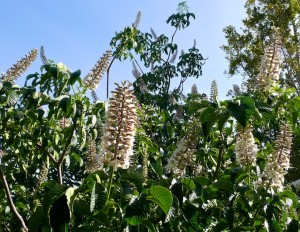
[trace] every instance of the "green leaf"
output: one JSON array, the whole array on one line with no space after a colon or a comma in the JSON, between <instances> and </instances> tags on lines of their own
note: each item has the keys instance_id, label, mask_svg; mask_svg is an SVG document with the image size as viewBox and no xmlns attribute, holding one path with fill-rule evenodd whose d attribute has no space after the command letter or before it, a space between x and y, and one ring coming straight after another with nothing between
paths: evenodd
<instances>
[{"instance_id":1,"label":"green leaf","mask_svg":"<svg viewBox=\"0 0 300 232\"><path fill-rule=\"evenodd\" d=\"M206 108L201 112L200 117L201 122L202 126L202 130L205 137L207 137L210 133L210 131L212 127L217 120L217 116L215 108L214 108L211 106L210 106Z\"/></svg>"},{"instance_id":2,"label":"green leaf","mask_svg":"<svg viewBox=\"0 0 300 232\"><path fill-rule=\"evenodd\" d=\"M268 223L269 225L269 232L281 232L282 230L280 224L275 220L273 220Z\"/></svg>"},{"instance_id":3,"label":"green leaf","mask_svg":"<svg viewBox=\"0 0 300 232\"><path fill-rule=\"evenodd\" d=\"M255 112L255 103L250 97L246 96L244 97L242 97L239 101L239 103L238 103L230 101L229 100L227 108L230 114L244 127L246 126L248 122L251 117Z\"/></svg>"},{"instance_id":4,"label":"green leaf","mask_svg":"<svg viewBox=\"0 0 300 232\"><path fill-rule=\"evenodd\" d=\"M197 187L196 186L193 180L189 178L185 178L182 180L182 184L189 188L189 190L193 190Z\"/></svg>"},{"instance_id":5,"label":"green leaf","mask_svg":"<svg viewBox=\"0 0 300 232\"><path fill-rule=\"evenodd\" d=\"M233 185L231 181L231 176L227 175L225 176L224 176L219 180L216 182L212 183L212 186L219 189L225 190L230 192L233 191Z\"/></svg>"},{"instance_id":6,"label":"green leaf","mask_svg":"<svg viewBox=\"0 0 300 232\"><path fill-rule=\"evenodd\" d=\"M292 219L292 220L287 227L287 232L292 232L299 231L299 221L298 221L294 219Z\"/></svg>"},{"instance_id":7,"label":"green leaf","mask_svg":"<svg viewBox=\"0 0 300 232\"><path fill-rule=\"evenodd\" d=\"M29 223L28 228L30 232L35 232L39 231L40 228L47 219L47 215L45 214L44 213L42 206L38 206L36 210L31 216L29 219Z\"/></svg>"},{"instance_id":8,"label":"green leaf","mask_svg":"<svg viewBox=\"0 0 300 232\"><path fill-rule=\"evenodd\" d=\"M265 122L269 122L273 116L272 112L272 108L269 104L262 102L257 102L256 101L255 106L261 115L262 116L262 120Z\"/></svg>"},{"instance_id":9,"label":"green leaf","mask_svg":"<svg viewBox=\"0 0 300 232\"><path fill-rule=\"evenodd\" d=\"M65 228L65 224L69 223L70 219L70 214L71 216L70 210L68 204L66 195L63 195L57 199L53 204L51 207L50 212L50 224L54 231L61 231L60 228Z\"/></svg>"},{"instance_id":10,"label":"green leaf","mask_svg":"<svg viewBox=\"0 0 300 232\"><path fill-rule=\"evenodd\" d=\"M44 212L47 214L52 204L65 193L65 187L56 183L54 183L51 187L49 192L45 194L45 195L42 202Z\"/></svg>"},{"instance_id":11,"label":"green leaf","mask_svg":"<svg viewBox=\"0 0 300 232\"><path fill-rule=\"evenodd\" d=\"M229 112L227 111L229 110L223 109L221 110L217 113L218 121L217 120L218 126L218 130L221 131L222 131L222 129L224 125L227 121L230 116Z\"/></svg>"},{"instance_id":12,"label":"green leaf","mask_svg":"<svg viewBox=\"0 0 300 232\"><path fill-rule=\"evenodd\" d=\"M76 81L80 78L81 72L81 70L80 69L76 71L71 74L70 77L69 81L70 85L74 85Z\"/></svg>"},{"instance_id":13,"label":"green leaf","mask_svg":"<svg viewBox=\"0 0 300 232\"><path fill-rule=\"evenodd\" d=\"M66 114L67 110L67 105L69 100L69 96L65 95L63 95L55 99L58 100L59 100L59 106Z\"/></svg>"},{"instance_id":14,"label":"green leaf","mask_svg":"<svg viewBox=\"0 0 300 232\"><path fill-rule=\"evenodd\" d=\"M92 189L90 203L90 210L92 213L95 209L98 210L102 210L104 207L106 203L107 198L107 194L105 192L105 188L100 184L96 182L95 182L93 187Z\"/></svg>"},{"instance_id":15,"label":"green leaf","mask_svg":"<svg viewBox=\"0 0 300 232\"><path fill-rule=\"evenodd\" d=\"M172 194L167 188L160 186L154 186L150 188L149 194L147 197L147 199L154 202L159 206L160 206L166 215L167 215L169 211L171 208L173 200L172 195Z\"/></svg>"},{"instance_id":16,"label":"green leaf","mask_svg":"<svg viewBox=\"0 0 300 232\"><path fill-rule=\"evenodd\" d=\"M145 225L151 232L156 232L156 228L155 227L151 221L147 219L148 220L143 220L141 224Z\"/></svg>"},{"instance_id":17,"label":"green leaf","mask_svg":"<svg viewBox=\"0 0 300 232\"><path fill-rule=\"evenodd\" d=\"M298 202L296 194L294 192L287 190L285 191L284 191L279 194L280 198L284 198L285 197L291 199L293 203L293 207L296 208L298 204Z\"/></svg>"},{"instance_id":18,"label":"green leaf","mask_svg":"<svg viewBox=\"0 0 300 232\"><path fill-rule=\"evenodd\" d=\"M149 209L148 205L149 205L147 201L146 203L146 199L144 194L142 194L138 199L136 196L132 196L130 197L134 199L131 199L132 204L130 202L126 209L125 216L127 223L131 225L138 225L142 223L145 219L146 217L146 213L147 213Z\"/></svg>"}]
</instances>

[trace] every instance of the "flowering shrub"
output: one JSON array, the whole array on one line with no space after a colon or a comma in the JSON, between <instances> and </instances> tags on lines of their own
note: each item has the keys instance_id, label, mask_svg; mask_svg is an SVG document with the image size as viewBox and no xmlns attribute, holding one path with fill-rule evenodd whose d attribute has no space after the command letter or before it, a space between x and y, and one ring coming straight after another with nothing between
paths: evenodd
<instances>
[{"instance_id":1,"label":"flowering shrub","mask_svg":"<svg viewBox=\"0 0 300 232\"><path fill-rule=\"evenodd\" d=\"M274 27L274 34L263 58L260 72L256 80L251 82L243 93L239 88L231 100L219 101L216 81L213 82L210 99L199 93L195 84L186 96L182 95L185 79L200 76L203 58L195 44L188 52L184 52L177 58L179 47L165 35L157 36L152 28L151 34L137 30L141 15L140 11L133 27L127 27L111 40L112 51L107 51L85 78L81 78L80 70L73 72L62 63L56 64L46 58L43 48L40 52L43 64L41 73L29 74L23 87L16 86L13 81L20 76L36 56L36 49L3 74L0 85L0 135L0 174L2 184L0 188L0 227L2 231L77 231L298 231L299 225L299 180L290 176L291 162L298 148L300 98L294 89L285 86L278 82L280 64L278 31ZM109 81L109 71L115 59L123 60L130 57L134 62L133 71L136 79L133 85L125 82L116 85L111 97L104 102L98 100L95 90L105 73ZM166 20L174 29L174 35L181 29L188 27L195 15L189 12L185 4L181 2L178 12ZM172 81L177 76L180 80L179 85L171 90ZM93 100L86 96L90 90Z\"/></svg>"}]
</instances>

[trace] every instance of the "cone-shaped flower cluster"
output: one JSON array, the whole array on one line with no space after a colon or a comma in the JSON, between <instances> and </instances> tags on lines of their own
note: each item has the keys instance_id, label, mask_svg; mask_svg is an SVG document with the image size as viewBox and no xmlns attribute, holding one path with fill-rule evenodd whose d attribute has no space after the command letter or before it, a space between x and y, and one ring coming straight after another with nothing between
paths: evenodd
<instances>
[{"instance_id":1,"label":"cone-shaped flower cluster","mask_svg":"<svg viewBox=\"0 0 300 232\"><path fill-rule=\"evenodd\" d=\"M134 61L132 63L132 68L133 66L132 72L133 76L137 79L142 75L140 71L138 69Z\"/></svg>"},{"instance_id":2,"label":"cone-shaped flower cluster","mask_svg":"<svg viewBox=\"0 0 300 232\"><path fill-rule=\"evenodd\" d=\"M10 68L9 68L5 74L2 74L2 79L6 80L4 81L8 81L12 82L22 75L29 67L35 60L37 56L38 51L36 49L32 49L29 53L29 54L24 57L20 60Z\"/></svg>"},{"instance_id":3,"label":"cone-shaped flower cluster","mask_svg":"<svg viewBox=\"0 0 300 232\"><path fill-rule=\"evenodd\" d=\"M237 127L237 133L235 151L237 159L240 164L240 165L248 167L248 166L255 165L257 152L258 151L257 146L255 143L253 135L250 126L242 127L242 126L238 124Z\"/></svg>"},{"instance_id":4,"label":"cone-shaped flower cluster","mask_svg":"<svg viewBox=\"0 0 300 232\"><path fill-rule=\"evenodd\" d=\"M47 60L45 53L44 48L45 47L41 46L40 51L40 57L44 65L49 64L48 58Z\"/></svg>"},{"instance_id":5,"label":"cone-shaped flower cluster","mask_svg":"<svg viewBox=\"0 0 300 232\"><path fill-rule=\"evenodd\" d=\"M96 142L90 138L88 140L88 151L87 158L86 167L85 167L87 172L89 173L93 172L97 170L101 167L100 163L99 165L96 159Z\"/></svg>"},{"instance_id":6,"label":"cone-shaped flower cluster","mask_svg":"<svg viewBox=\"0 0 300 232\"><path fill-rule=\"evenodd\" d=\"M116 91L112 91L113 95L110 99L106 115L106 120L105 124L103 128L103 137L101 142L101 146L100 157L99 161L115 168L119 167L125 169L129 167L130 163L130 159L133 154L133 146L135 133L137 122L137 101L130 86L123 82L122 85L117 85Z\"/></svg>"},{"instance_id":7,"label":"cone-shaped flower cluster","mask_svg":"<svg viewBox=\"0 0 300 232\"><path fill-rule=\"evenodd\" d=\"M138 12L134 23L132 23L132 27L137 28L138 28L138 27L140 23L141 18L142 14L140 9Z\"/></svg>"},{"instance_id":8,"label":"cone-shaped flower cluster","mask_svg":"<svg viewBox=\"0 0 300 232\"><path fill-rule=\"evenodd\" d=\"M96 92L94 91L96 90L91 90L91 95L94 103L95 103L99 100Z\"/></svg>"},{"instance_id":9,"label":"cone-shaped flower cluster","mask_svg":"<svg viewBox=\"0 0 300 232\"><path fill-rule=\"evenodd\" d=\"M93 90L97 88L99 83L102 78L103 74L107 71L112 55L112 51L108 50L97 62L93 69L87 74L83 81L84 86L85 86L90 89Z\"/></svg>"},{"instance_id":10,"label":"cone-shaped flower cluster","mask_svg":"<svg viewBox=\"0 0 300 232\"><path fill-rule=\"evenodd\" d=\"M217 101L218 95L218 89L217 84L215 80L213 80L211 86L210 101L214 102Z\"/></svg>"},{"instance_id":11,"label":"cone-shaped flower cluster","mask_svg":"<svg viewBox=\"0 0 300 232\"><path fill-rule=\"evenodd\" d=\"M198 90L196 84L193 84L191 88L191 94L194 95L198 94Z\"/></svg>"},{"instance_id":12,"label":"cone-shaped flower cluster","mask_svg":"<svg viewBox=\"0 0 300 232\"><path fill-rule=\"evenodd\" d=\"M272 37L269 45L266 49L263 57L261 62L260 71L257 78L256 82L257 86L256 86L260 91L264 92L268 92L275 86L279 79L280 69L280 58L279 51L281 44L281 39L275 29L274 28Z\"/></svg>"},{"instance_id":13,"label":"cone-shaped flower cluster","mask_svg":"<svg viewBox=\"0 0 300 232\"><path fill-rule=\"evenodd\" d=\"M44 162L42 166L43 167L41 167L38 180L36 184L37 187L40 187L43 182L47 179L48 172L48 168Z\"/></svg>"},{"instance_id":14,"label":"cone-shaped flower cluster","mask_svg":"<svg viewBox=\"0 0 300 232\"><path fill-rule=\"evenodd\" d=\"M268 157L266 166L264 171L259 179L258 184L263 185L267 187L271 187L275 189L282 190L284 181L284 176L287 172L287 171L290 166L289 162L292 143L292 132L290 124L285 124L281 126L280 131L275 142L275 151Z\"/></svg>"},{"instance_id":15,"label":"cone-shaped flower cluster","mask_svg":"<svg viewBox=\"0 0 300 232\"><path fill-rule=\"evenodd\" d=\"M185 170L187 166L195 167L193 160L193 155L196 150L196 146L198 141L200 131L201 131L200 123L196 118L192 118L194 119L189 120L185 137L180 141L172 155L168 160L168 164L166 166L166 171L168 172L172 172L176 175L182 178L185 174Z\"/></svg>"}]
</instances>

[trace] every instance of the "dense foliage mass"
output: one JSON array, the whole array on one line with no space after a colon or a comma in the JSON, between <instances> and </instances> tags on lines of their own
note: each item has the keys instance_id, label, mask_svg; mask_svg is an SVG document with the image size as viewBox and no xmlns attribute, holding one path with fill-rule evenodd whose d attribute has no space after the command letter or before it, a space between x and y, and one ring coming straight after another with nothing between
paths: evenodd
<instances>
[{"instance_id":1,"label":"dense foliage mass","mask_svg":"<svg viewBox=\"0 0 300 232\"><path fill-rule=\"evenodd\" d=\"M131 27L126 27L111 40L112 51L106 51L88 75L82 78L80 70L73 72L64 65L47 59L42 48L40 54L44 64L41 68L41 72L28 75L23 87L16 86L13 81L21 75L37 56L37 51L33 50L3 74L0 83L0 162L1 185L0 190L0 231L169 231L299 231L299 199L297 194L300 187L299 175L290 164L290 160L297 159L300 140L299 122L300 112L300 98L296 89L282 81L281 50L284 40L281 30L273 26L269 27L271 32L260 60L260 66L248 83L250 88L243 92L236 88L231 100L218 101L217 83L213 81L210 96L198 93L195 84L186 97L183 93L183 86L186 78L198 78L202 73L203 58L195 44L189 50L180 52L174 39L177 32L189 26L195 15L189 11L185 3L181 3L177 12L168 18L167 23L174 27L174 34L169 38L165 35L157 35L152 28L150 33L144 33L138 30L140 12ZM133 84L124 82L117 84L107 102L98 100L95 90L102 77L106 72L108 85L110 68L115 60L123 60L128 58L133 61L133 73L136 79ZM91 90L92 100L86 95Z\"/></svg>"}]
</instances>

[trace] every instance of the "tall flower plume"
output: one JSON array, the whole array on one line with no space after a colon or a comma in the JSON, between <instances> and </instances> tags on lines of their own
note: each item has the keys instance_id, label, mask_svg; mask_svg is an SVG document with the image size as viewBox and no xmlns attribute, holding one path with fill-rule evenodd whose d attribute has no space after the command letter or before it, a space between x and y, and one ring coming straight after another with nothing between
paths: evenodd
<instances>
[{"instance_id":1,"label":"tall flower plume","mask_svg":"<svg viewBox=\"0 0 300 232\"><path fill-rule=\"evenodd\" d=\"M15 64L7 70L5 74L2 74L2 79L6 80L4 81L8 81L12 82L22 75L29 67L35 60L37 56L38 51L36 49L32 49L29 53L29 54L22 58Z\"/></svg>"},{"instance_id":2,"label":"tall flower plume","mask_svg":"<svg viewBox=\"0 0 300 232\"><path fill-rule=\"evenodd\" d=\"M191 88L191 94L194 95L198 94L198 89L196 84L193 84Z\"/></svg>"},{"instance_id":3,"label":"tall flower plume","mask_svg":"<svg viewBox=\"0 0 300 232\"><path fill-rule=\"evenodd\" d=\"M217 101L218 95L218 91L217 82L214 80L213 79L211 86L210 101L214 102Z\"/></svg>"},{"instance_id":4,"label":"tall flower plume","mask_svg":"<svg viewBox=\"0 0 300 232\"><path fill-rule=\"evenodd\" d=\"M103 129L103 135L101 143L101 148L99 158L99 162L117 168L119 167L125 169L129 167L130 163L130 159L133 154L133 146L135 133L137 122L137 101L132 89L130 88L131 84L126 84L128 83L124 82L120 85L116 84L117 88L113 92L112 90L113 96L109 100L106 116L106 120Z\"/></svg>"},{"instance_id":5,"label":"tall flower plume","mask_svg":"<svg viewBox=\"0 0 300 232\"><path fill-rule=\"evenodd\" d=\"M101 164L98 163L96 157L96 144L95 140L93 140L90 136L88 139L88 147L87 160L85 170L89 173L93 172L101 168Z\"/></svg>"},{"instance_id":6,"label":"tall flower plume","mask_svg":"<svg viewBox=\"0 0 300 232\"><path fill-rule=\"evenodd\" d=\"M275 151L268 157L266 166L264 171L259 179L258 184L277 189L282 191L284 180L284 176L287 172L287 171L290 166L289 162L292 143L292 132L290 124L285 124L281 126L279 134L277 136L275 143Z\"/></svg>"},{"instance_id":7,"label":"tall flower plume","mask_svg":"<svg viewBox=\"0 0 300 232\"><path fill-rule=\"evenodd\" d=\"M96 64L92 69L86 76L83 81L84 86L92 90L96 89L99 83L102 78L103 74L107 71L112 55L112 51L111 50L107 50L105 54L98 60Z\"/></svg>"},{"instance_id":8,"label":"tall flower plume","mask_svg":"<svg viewBox=\"0 0 300 232\"><path fill-rule=\"evenodd\" d=\"M279 79L280 71L280 54L279 52L281 44L281 39L277 32L275 28L274 28L270 43L267 47L264 53L264 55L262 59L260 68L259 73L257 77L255 87L259 89L259 91L266 92L268 92L275 86Z\"/></svg>"},{"instance_id":9,"label":"tall flower plume","mask_svg":"<svg viewBox=\"0 0 300 232\"><path fill-rule=\"evenodd\" d=\"M257 152L258 151L257 146L255 143L253 135L250 126L242 127L242 126L238 124L237 127L237 134L235 150L238 162L243 166L249 167L247 166L255 165Z\"/></svg>"},{"instance_id":10,"label":"tall flower plume","mask_svg":"<svg viewBox=\"0 0 300 232\"><path fill-rule=\"evenodd\" d=\"M40 51L40 57L44 65L49 64L49 62L45 54L44 48L45 47L41 46Z\"/></svg>"},{"instance_id":11,"label":"tall flower plume","mask_svg":"<svg viewBox=\"0 0 300 232\"><path fill-rule=\"evenodd\" d=\"M138 28L139 24L140 24L141 16L142 14L140 9L138 12L134 23L132 23L132 27L137 28Z\"/></svg>"},{"instance_id":12,"label":"tall flower plume","mask_svg":"<svg viewBox=\"0 0 300 232\"><path fill-rule=\"evenodd\" d=\"M185 175L185 171L187 166L195 167L193 159L193 155L196 150L196 146L198 141L199 135L200 130L201 130L200 126L200 122L195 118L193 118L188 122L186 134L178 144L176 149L168 160L168 163L165 168L167 172L171 172L171 171L176 175L180 177L182 177Z\"/></svg>"}]
</instances>

